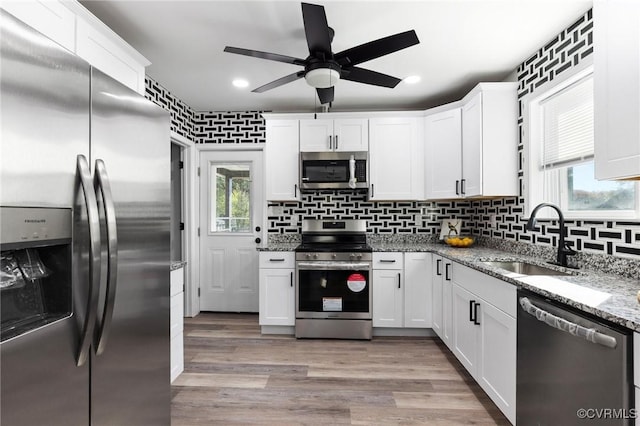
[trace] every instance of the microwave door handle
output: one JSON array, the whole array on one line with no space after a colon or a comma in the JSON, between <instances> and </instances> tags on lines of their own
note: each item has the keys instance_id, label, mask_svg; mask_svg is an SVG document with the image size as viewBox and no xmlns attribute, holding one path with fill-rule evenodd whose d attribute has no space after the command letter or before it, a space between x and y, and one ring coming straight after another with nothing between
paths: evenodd
<instances>
[{"instance_id":1,"label":"microwave door handle","mask_svg":"<svg viewBox=\"0 0 640 426\"><path fill-rule=\"evenodd\" d=\"M78 178L77 183L81 188L84 196L84 200L87 213L87 219L89 234L89 277L86 310L84 322L80 336L80 341L76 358L76 365L81 366L85 364L88 358L96 321L99 299L99 292L101 273L101 252L100 229L100 221L96 197L91 180L91 174L88 163L84 155L77 155L77 172Z\"/></svg>"},{"instance_id":2,"label":"microwave door handle","mask_svg":"<svg viewBox=\"0 0 640 426\"><path fill-rule=\"evenodd\" d=\"M96 192L99 192L103 202L106 226L107 246L107 271L106 294L102 318L98 324L98 335L95 347L96 355L101 355L104 351L111 328L112 319L115 301L117 282L118 248L117 229L115 207L111 191L110 183L104 162L98 158L95 164L95 182Z\"/></svg>"}]
</instances>

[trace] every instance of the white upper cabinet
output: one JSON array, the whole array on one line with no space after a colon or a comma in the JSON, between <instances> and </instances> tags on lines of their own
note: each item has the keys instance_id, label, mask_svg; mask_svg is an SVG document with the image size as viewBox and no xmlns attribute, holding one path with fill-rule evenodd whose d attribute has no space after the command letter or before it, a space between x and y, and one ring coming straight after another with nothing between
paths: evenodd
<instances>
[{"instance_id":1,"label":"white upper cabinet","mask_svg":"<svg viewBox=\"0 0 640 426\"><path fill-rule=\"evenodd\" d=\"M480 83L459 103L453 104L434 114L428 115L425 120L426 160L428 167L426 178L426 199L451 199L469 197L517 196L517 106L516 83Z\"/></svg>"},{"instance_id":2,"label":"white upper cabinet","mask_svg":"<svg viewBox=\"0 0 640 426\"><path fill-rule=\"evenodd\" d=\"M51 39L126 86L143 95L145 91L145 68L150 62L76 1L42 0L24 0L16 1L11 0L2 2L2 8Z\"/></svg>"},{"instance_id":3,"label":"white upper cabinet","mask_svg":"<svg viewBox=\"0 0 640 426\"><path fill-rule=\"evenodd\" d=\"M454 108L430 115L425 118L425 140L426 144L425 155L425 190L427 199L442 199L455 198L459 196L459 180L462 173L461 168L462 147L461 118L461 108ZM456 194L456 181L458 181L458 186Z\"/></svg>"},{"instance_id":4,"label":"white upper cabinet","mask_svg":"<svg viewBox=\"0 0 640 426\"><path fill-rule=\"evenodd\" d=\"M75 53L75 14L66 7L61 1L45 0L36 1L16 0L6 0L1 3L1 7L28 25L32 27L59 44L71 52Z\"/></svg>"},{"instance_id":5,"label":"white upper cabinet","mask_svg":"<svg viewBox=\"0 0 640 426\"><path fill-rule=\"evenodd\" d=\"M320 118L318 119L306 119L300 120L300 152L350 151L367 151L369 142L368 129L368 119L352 118L334 119Z\"/></svg>"},{"instance_id":6,"label":"white upper cabinet","mask_svg":"<svg viewBox=\"0 0 640 426\"><path fill-rule=\"evenodd\" d=\"M594 131L595 177L601 180L630 179L640 179L640 100L640 2L628 0L595 0L593 10L594 28L593 32L594 42Z\"/></svg>"},{"instance_id":7,"label":"white upper cabinet","mask_svg":"<svg viewBox=\"0 0 640 426\"><path fill-rule=\"evenodd\" d=\"M396 117L373 118L369 120L370 133L369 138L370 182L369 199L374 200L419 200L424 198L424 153L423 132L424 122L422 117L416 116Z\"/></svg>"},{"instance_id":8,"label":"white upper cabinet","mask_svg":"<svg viewBox=\"0 0 640 426\"><path fill-rule=\"evenodd\" d=\"M298 179L299 157L298 139L299 133L298 120L294 119L279 120L266 119L266 142L264 151L265 159L265 200L270 201L297 201L299 197Z\"/></svg>"}]
</instances>

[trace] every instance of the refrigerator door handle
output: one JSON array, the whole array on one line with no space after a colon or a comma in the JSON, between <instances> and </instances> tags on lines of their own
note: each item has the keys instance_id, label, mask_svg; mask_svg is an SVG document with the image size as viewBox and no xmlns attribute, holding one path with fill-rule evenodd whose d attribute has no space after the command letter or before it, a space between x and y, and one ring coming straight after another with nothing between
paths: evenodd
<instances>
[{"instance_id":1,"label":"refrigerator door handle","mask_svg":"<svg viewBox=\"0 0 640 426\"><path fill-rule=\"evenodd\" d=\"M87 160L84 155L77 155L77 172L84 196L87 213L87 219L90 243L89 248L89 281L87 299L86 313L80 337L80 343L76 359L77 366L81 366L85 364L88 358L96 321L99 298L99 293L98 289L100 284L101 268L101 252L100 229L100 221L96 197L92 184L91 174Z\"/></svg>"},{"instance_id":2,"label":"refrigerator door handle","mask_svg":"<svg viewBox=\"0 0 640 426\"><path fill-rule=\"evenodd\" d=\"M95 347L96 356L103 353L106 346L111 326L115 301L117 283L118 245L115 208L105 164L102 159L97 159L95 163L95 174L94 185L96 193L101 196L104 209L106 227L107 249L107 265L106 294L102 317L97 325L98 329Z\"/></svg>"}]
</instances>

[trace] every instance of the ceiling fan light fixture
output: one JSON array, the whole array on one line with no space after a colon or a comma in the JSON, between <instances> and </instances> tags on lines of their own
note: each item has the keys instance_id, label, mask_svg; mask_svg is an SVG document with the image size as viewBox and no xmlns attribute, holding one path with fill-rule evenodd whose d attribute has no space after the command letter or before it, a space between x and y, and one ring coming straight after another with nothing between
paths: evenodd
<instances>
[{"instance_id":1,"label":"ceiling fan light fixture","mask_svg":"<svg viewBox=\"0 0 640 426\"><path fill-rule=\"evenodd\" d=\"M248 81L243 79L237 78L232 81L233 86L239 88L244 88L248 87L249 83Z\"/></svg>"},{"instance_id":2,"label":"ceiling fan light fixture","mask_svg":"<svg viewBox=\"0 0 640 426\"><path fill-rule=\"evenodd\" d=\"M306 82L311 86L315 88L328 88L334 86L340 78L340 73L336 70L332 68L316 68L306 72L305 77Z\"/></svg>"},{"instance_id":3,"label":"ceiling fan light fixture","mask_svg":"<svg viewBox=\"0 0 640 426\"><path fill-rule=\"evenodd\" d=\"M417 75L411 75L413 76L409 76L404 79L404 82L408 84L415 84L421 81L421 77Z\"/></svg>"}]
</instances>

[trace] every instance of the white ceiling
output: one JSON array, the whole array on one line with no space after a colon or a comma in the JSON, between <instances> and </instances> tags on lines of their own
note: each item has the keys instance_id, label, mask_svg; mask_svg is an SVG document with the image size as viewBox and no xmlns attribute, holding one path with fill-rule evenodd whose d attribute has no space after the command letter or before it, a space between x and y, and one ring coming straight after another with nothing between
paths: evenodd
<instances>
[{"instance_id":1,"label":"white ceiling","mask_svg":"<svg viewBox=\"0 0 640 426\"><path fill-rule=\"evenodd\" d=\"M416 31L420 44L365 63L361 67L403 78L412 75L421 75L421 83L410 85L403 82L393 89L371 86L348 81L337 82L332 110L378 110L427 108L458 99L480 81L500 81L509 77L518 65L593 6L591 0L519 0L315 1L308 2L324 5L329 25L336 31L332 46L334 53L386 36L412 29ZM315 111L320 107L314 90L302 79L263 93L251 93L252 89L302 69L298 66L222 52L226 45L304 58L308 56L299 1L179 1L135 0L99 1L93 0L80 2L152 62L146 73L196 111L268 110L273 111ZM235 77L249 80L249 88L236 89L231 83Z\"/></svg>"}]
</instances>

